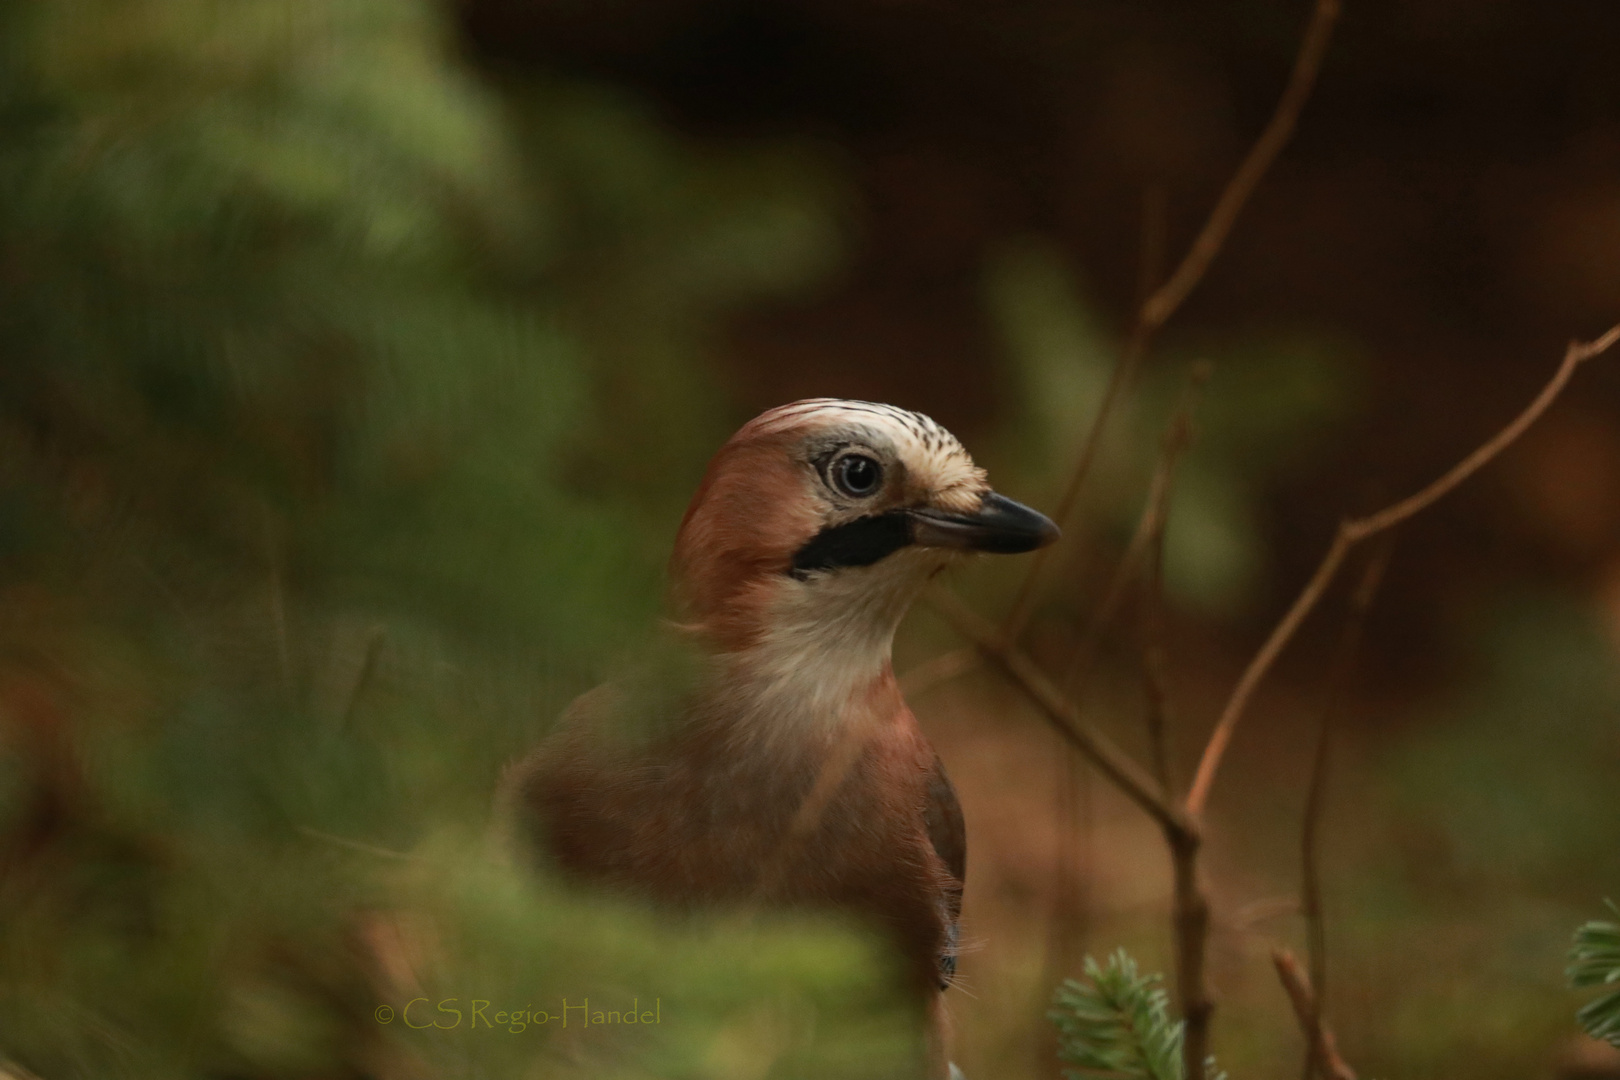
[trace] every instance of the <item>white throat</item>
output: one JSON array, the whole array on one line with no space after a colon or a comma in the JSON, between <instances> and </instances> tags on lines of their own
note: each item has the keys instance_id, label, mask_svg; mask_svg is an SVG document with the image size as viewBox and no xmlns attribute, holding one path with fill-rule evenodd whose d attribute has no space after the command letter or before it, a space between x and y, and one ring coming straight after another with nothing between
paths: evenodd
<instances>
[{"instance_id":1,"label":"white throat","mask_svg":"<svg viewBox=\"0 0 1620 1080\"><path fill-rule=\"evenodd\" d=\"M749 738L826 740L863 716L872 689L891 664L893 638L902 618L927 579L948 560L938 552L906 549L870 567L844 568L800 581L784 575L770 608L767 630L748 649L720 657L724 685L723 706Z\"/></svg>"}]
</instances>

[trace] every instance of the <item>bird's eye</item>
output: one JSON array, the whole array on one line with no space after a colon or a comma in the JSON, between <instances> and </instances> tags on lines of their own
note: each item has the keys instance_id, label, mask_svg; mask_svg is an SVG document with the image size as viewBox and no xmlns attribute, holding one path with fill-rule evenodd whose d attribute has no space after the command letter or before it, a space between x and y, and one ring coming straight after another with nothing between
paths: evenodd
<instances>
[{"instance_id":1,"label":"bird's eye","mask_svg":"<svg viewBox=\"0 0 1620 1080\"><path fill-rule=\"evenodd\" d=\"M859 454L850 454L837 461L832 471L833 484L841 493L854 497L866 497L876 492L882 483L883 473L881 465L871 457Z\"/></svg>"}]
</instances>

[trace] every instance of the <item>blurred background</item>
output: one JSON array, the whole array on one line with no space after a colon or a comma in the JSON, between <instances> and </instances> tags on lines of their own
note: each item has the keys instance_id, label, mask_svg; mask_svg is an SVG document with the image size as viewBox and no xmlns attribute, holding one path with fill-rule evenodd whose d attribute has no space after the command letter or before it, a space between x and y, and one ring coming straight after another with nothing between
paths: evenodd
<instances>
[{"instance_id":1,"label":"blurred background","mask_svg":"<svg viewBox=\"0 0 1620 1080\"><path fill-rule=\"evenodd\" d=\"M877 945L826 925L668 924L518 876L484 847L498 770L540 738L562 705L631 657L657 612L663 558L707 456L749 415L802 395L860 396L925 411L956 432L1009 495L1051 507L1143 292L1173 266L1280 93L1308 10L1292 0L1018 0L987 6L941 0L421 0L4 0L0 28L0 1068L16 1077L905 1076L916 1049ZM1416 490L1503 424L1549 377L1565 345L1620 318L1620 7L1596 1L1348 0L1315 97L1205 283L1165 332L1115 426L1037 607L1028 647L1051 672L1068 666L1139 512L1164 426L1190 363L1214 365L1171 510L1165 564L1173 771L1184 778L1240 668L1315 565L1338 519ZM1521 445L1401 533L1342 714L1322 833L1332 1022L1363 1076L1620 1076L1576 1030L1562 970L1570 932L1620 889L1620 357L1592 363ZM1044 1011L1066 956L1129 947L1148 969L1168 969L1168 861L1154 829L1066 754L1014 691L971 671L913 701L962 793L971 851L957 1059L971 1078L1056 1076ZM1267 960L1273 943L1299 944L1297 830L1343 597L1333 594L1255 701L1210 804L1215 1054L1237 1079L1297 1076L1303 1049ZM1084 703L1093 720L1146 759L1135 618L1105 634ZM481 1029L446 1008L550 1012L588 997L608 1010L655 998L662 1022L644 1027ZM966 568L956 584L988 616L1006 611L1023 567L1009 560ZM896 646L902 671L960 644L923 608ZM396 1011L421 997L439 1026L415 1030Z\"/></svg>"}]
</instances>

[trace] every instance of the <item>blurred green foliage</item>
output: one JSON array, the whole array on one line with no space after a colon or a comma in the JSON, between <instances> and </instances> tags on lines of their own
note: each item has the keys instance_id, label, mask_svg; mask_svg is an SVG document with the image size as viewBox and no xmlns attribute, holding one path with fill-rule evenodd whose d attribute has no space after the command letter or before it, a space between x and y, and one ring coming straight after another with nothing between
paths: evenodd
<instances>
[{"instance_id":1,"label":"blurred green foliage","mask_svg":"<svg viewBox=\"0 0 1620 1080\"><path fill-rule=\"evenodd\" d=\"M1615 723L1620 707L1611 642L1592 605L1551 589L1468 598L1454 663L1467 665L1398 731L1381 730L1354 774L1334 781L1333 834L1323 841L1337 1033L1358 1068L1381 1076L1522 1075L1547 1068L1548 1057L1576 1033L1557 962L1584 907L1580 898L1612 881L1620 823L1612 812L1613 778L1620 762Z\"/></svg>"},{"instance_id":2,"label":"blurred green foliage","mask_svg":"<svg viewBox=\"0 0 1620 1080\"><path fill-rule=\"evenodd\" d=\"M16 0L0 7L0 729L0 1055L43 1076L898 1076L912 1068L913 1019L883 991L886 959L838 927L718 923L671 928L638 911L574 896L508 867L484 834L498 770L632 643L657 607L662 552L703 458L734 418L700 361L717 315L739 300L809 282L839 256L833 174L792 146L705 152L675 140L629 102L566 82L485 84L458 63L436 6L404 0ZM506 1010L547 1010L554 1020L522 1030L410 1028L401 1011L412 997ZM589 997L595 1009L658 1001L657 1026L561 1029L559 1003Z\"/></svg>"},{"instance_id":3,"label":"blurred green foliage","mask_svg":"<svg viewBox=\"0 0 1620 1080\"><path fill-rule=\"evenodd\" d=\"M1470 885L1557 895L1565 884L1584 884L1589 870L1620 846L1620 822L1612 812L1612 792L1602 785L1571 781L1593 773L1610 776L1620 765L1620 748L1612 737L1620 712L1620 674L1613 660L1613 647L1592 610L1557 594L1530 592L1491 604L1470 643L1478 657L1479 677L1451 707L1402 744L1390 767L1398 798L1414 817L1429 822L1434 842L1418 858Z\"/></svg>"}]
</instances>

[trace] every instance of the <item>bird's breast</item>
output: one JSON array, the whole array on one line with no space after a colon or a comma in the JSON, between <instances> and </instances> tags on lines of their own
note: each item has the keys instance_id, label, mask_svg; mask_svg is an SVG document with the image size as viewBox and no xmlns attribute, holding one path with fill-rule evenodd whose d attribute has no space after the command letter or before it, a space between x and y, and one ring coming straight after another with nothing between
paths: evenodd
<instances>
[{"instance_id":1,"label":"bird's breast","mask_svg":"<svg viewBox=\"0 0 1620 1080\"><path fill-rule=\"evenodd\" d=\"M929 970L944 938L943 897L954 885L929 840L924 812L934 755L889 676L858 697L837 723L799 726L791 737L754 738L761 716L737 717L696 710L687 723L656 739L632 744L593 737L588 727L568 733L543 749L522 780L521 801L535 838L556 863L574 875L680 907L743 903L851 909L875 916L903 939L905 951Z\"/></svg>"}]
</instances>

